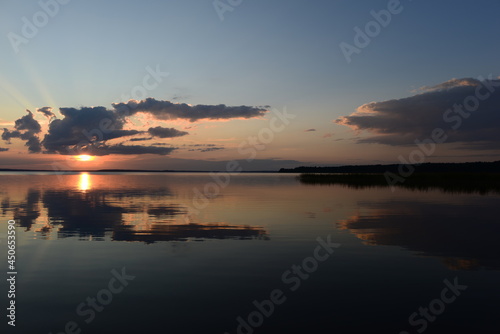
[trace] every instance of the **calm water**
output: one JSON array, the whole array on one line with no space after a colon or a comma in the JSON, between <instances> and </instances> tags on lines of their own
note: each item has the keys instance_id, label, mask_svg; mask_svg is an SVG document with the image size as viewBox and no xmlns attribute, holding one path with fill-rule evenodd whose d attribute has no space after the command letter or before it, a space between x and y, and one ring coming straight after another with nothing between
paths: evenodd
<instances>
[{"instance_id":1,"label":"calm water","mask_svg":"<svg viewBox=\"0 0 500 334\"><path fill-rule=\"evenodd\" d=\"M345 187L300 184L295 175L259 174L232 175L228 187L215 187L209 174L82 174L66 175L2 173L0 180L2 250L6 254L7 220L16 219L17 240L16 325L14 333L56 333L65 332L98 333L391 333L424 331L428 333L499 333L500 229L499 212L500 196L399 189L393 193L387 188L354 189ZM461 287L454 294L444 281L453 286L455 279ZM205 189L217 193L207 199L199 196ZM4 274L8 271L5 259L0 266ZM129 278L116 279L124 269ZM4 297L8 288L4 280L1 293ZM432 309L423 314L419 307ZM323 246L329 241L336 246Z\"/></svg>"}]
</instances>

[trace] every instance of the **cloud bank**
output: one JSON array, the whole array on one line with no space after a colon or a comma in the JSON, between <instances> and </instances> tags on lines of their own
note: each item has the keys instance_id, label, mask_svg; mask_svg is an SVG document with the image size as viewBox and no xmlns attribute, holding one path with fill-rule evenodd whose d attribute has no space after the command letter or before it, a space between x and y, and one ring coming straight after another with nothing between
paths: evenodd
<instances>
[{"instance_id":1,"label":"cloud bank","mask_svg":"<svg viewBox=\"0 0 500 334\"><path fill-rule=\"evenodd\" d=\"M245 119L264 116L270 106L261 107L241 106L227 106L223 104L217 105L197 105L193 106L183 103L173 103L169 101L161 101L150 98L140 101L130 100L126 103L113 103L112 105L119 115L133 115L140 112L149 114L159 120L166 120L185 119L194 122L205 119L212 120L224 120L237 118L241 118Z\"/></svg>"},{"instance_id":2,"label":"cloud bank","mask_svg":"<svg viewBox=\"0 0 500 334\"><path fill-rule=\"evenodd\" d=\"M402 145L411 145L418 139L429 138L434 128L442 128L448 136L446 143L462 143L464 147L476 149L489 149L498 148L500 143L500 80L494 79L479 80L471 78L453 79L432 87L422 87L419 94L410 97L379 102L373 102L360 106L355 113L336 119L335 123L348 126L355 130L366 130L376 135L366 138L358 139L358 143L376 143L395 146Z\"/></svg>"},{"instance_id":3,"label":"cloud bank","mask_svg":"<svg viewBox=\"0 0 500 334\"><path fill-rule=\"evenodd\" d=\"M193 122L204 120L248 119L262 116L267 112L267 108L246 106L206 105L199 105L193 106L148 98L141 101L131 100L125 103L112 103L113 109L103 107L59 108L61 120L54 114L51 107L44 107L36 110L49 119L49 129L41 141L39 137L41 130L40 123L35 119L31 111L26 115L15 121L14 129L10 130L5 128L1 136L3 140L9 143L12 138L17 138L25 141L30 153L43 153L67 155L85 154L94 155L100 155L119 154L123 155L136 154L148 154L167 155L177 148L139 145L109 144L108 141L121 138L134 142L144 141L154 138L174 138L188 135L188 132L169 127L160 126L141 129L124 129L129 117L139 113L150 114L154 119L165 122L169 120L184 119ZM133 137L137 135L142 135L142 137ZM148 134L151 138L144 138Z\"/></svg>"}]
</instances>

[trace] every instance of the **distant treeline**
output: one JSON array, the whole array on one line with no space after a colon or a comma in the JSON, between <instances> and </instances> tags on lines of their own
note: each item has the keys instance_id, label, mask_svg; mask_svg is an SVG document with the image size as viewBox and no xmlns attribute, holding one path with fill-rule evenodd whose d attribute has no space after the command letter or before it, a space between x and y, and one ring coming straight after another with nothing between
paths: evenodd
<instances>
[{"instance_id":1,"label":"distant treeline","mask_svg":"<svg viewBox=\"0 0 500 334\"><path fill-rule=\"evenodd\" d=\"M415 173L500 173L500 161L494 162L481 162L459 163L426 163L418 165L413 165L415 168ZM281 173L353 173L360 174L369 173L378 174L387 172L398 173L399 164L379 165L353 165L333 167L307 167L303 166L290 169L283 168L278 171Z\"/></svg>"},{"instance_id":2,"label":"distant treeline","mask_svg":"<svg viewBox=\"0 0 500 334\"><path fill-rule=\"evenodd\" d=\"M475 193L486 194L493 193L500 194L500 173L450 173L415 173L402 182L393 184L393 186L413 190L425 191L435 189L446 192L457 193ZM339 185L359 189L377 187L388 187L392 186L383 174L361 173L357 174L353 173L339 174L312 174L304 173L297 177L301 183L313 185Z\"/></svg>"}]
</instances>

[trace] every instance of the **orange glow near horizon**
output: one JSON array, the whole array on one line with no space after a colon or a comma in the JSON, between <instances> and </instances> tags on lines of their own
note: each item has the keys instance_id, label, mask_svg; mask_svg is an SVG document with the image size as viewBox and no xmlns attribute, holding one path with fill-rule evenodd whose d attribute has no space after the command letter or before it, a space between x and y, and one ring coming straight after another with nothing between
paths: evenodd
<instances>
[{"instance_id":1,"label":"orange glow near horizon","mask_svg":"<svg viewBox=\"0 0 500 334\"><path fill-rule=\"evenodd\" d=\"M94 156L86 155L79 155L74 158L78 161L85 162L89 161L93 161L95 158Z\"/></svg>"}]
</instances>

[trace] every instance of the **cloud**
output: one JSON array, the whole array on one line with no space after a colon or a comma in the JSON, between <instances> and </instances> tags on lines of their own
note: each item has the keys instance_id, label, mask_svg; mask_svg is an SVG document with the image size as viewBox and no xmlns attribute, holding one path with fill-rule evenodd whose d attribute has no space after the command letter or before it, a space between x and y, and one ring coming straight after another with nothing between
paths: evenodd
<instances>
[{"instance_id":1,"label":"cloud","mask_svg":"<svg viewBox=\"0 0 500 334\"><path fill-rule=\"evenodd\" d=\"M471 148L480 149L490 149L500 144L500 80L496 79L478 80L470 78L453 79L432 87L423 87L424 92L410 97L379 102L373 102L360 106L355 113L336 119L335 123L348 126L355 130L366 130L376 135L368 138L357 139L359 143L376 143L396 146L401 145L413 145L416 139L422 140L431 136L434 129L441 128L446 131L448 143L464 143ZM470 111L474 101L478 101L477 111Z\"/></svg>"},{"instance_id":2,"label":"cloud","mask_svg":"<svg viewBox=\"0 0 500 334\"><path fill-rule=\"evenodd\" d=\"M245 106L207 105L199 105L193 106L148 98L141 101L131 100L125 103L114 103L112 109L108 109L102 106L74 108L59 108L59 112L64 118L58 119L50 107L39 108L36 110L50 120L48 130L41 142L38 135L41 131L40 123L34 119L33 113L28 110L28 114L15 121L14 130L4 129L1 138L9 143L12 138L18 138L25 141L30 153L45 153L66 155L85 154L99 155L118 154L150 154L167 155L177 148L174 147L136 146L128 146L121 144L108 144L110 140L139 135L149 134L151 138L140 137L127 139L134 142L144 141L154 138L173 138L188 135L188 132L166 127L157 126L147 129L126 129L125 125L130 126L128 118L138 113L146 113L151 115L154 119L163 121L175 119L186 119L192 122L204 119L223 120L234 118L250 118L263 116L267 112L267 108Z\"/></svg>"},{"instance_id":3,"label":"cloud","mask_svg":"<svg viewBox=\"0 0 500 334\"><path fill-rule=\"evenodd\" d=\"M11 131L5 128L2 134L2 140L6 141L10 143L10 138L19 138L22 140L26 141L25 146L27 146L30 153L38 153L42 150L40 141L37 134L41 132L41 127L39 123L34 119L33 114L30 110L26 110L28 114L15 121L14 126L15 130Z\"/></svg>"},{"instance_id":4,"label":"cloud","mask_svg":"<svg viewBox=\"0 0 500 334\"><path fill-rule=\"evenodd\" d=\"M201 149L200 152L209 152L213 151L222 150L226 148L224 147L208 147L210 148Z\"/></svg>"},{"instance_id":5,"label":"cloud","mask_svg":"<svg viewBox=\"0 0 500 334\"><path fill-rule=\"evenodd\" d=\"M181 100L181 99L185 100L191 97L190 95L177 95L177 94L173 96L172 99L173 100Z\"/></svg>"},{"instance_id":6,"label":"cloud","mask_svg":"<svg viewBox=\"0 0 500 334\"><path fill-rule=\"evenodd\" d=\"M317 130L313 128L312 128L310 129L304 130L304 132L313 132Z\"/></svg>"},{"instance_id":7,"label":"cloud","mask_svg":"<svg viewBox=\"0 0 500 334\"><path fill-rule=\"evenodd\" d=\"M5 152L9 150L9 148L1 148L0 146L0 152Z\"/></svg>"},{"instance_id":8,"label":"cloud","mask_svg":"<svg viewBox=\"0 0 500 334\"><path fill-rule=\"evenodd\" d=\"M68 152L78 145L83 146L87 145L94 141L104 141L138 133L137 131L132 133L122 132L124 121L115 112L108 110L104 107L84 107L79 109L73 108L60 108L60 113L65 117L62 119L55 119L50 123L48 132L43 139L42 143L47 150L52 153L69 154ZM106 121L109 126L102 127ZM105 131L95 131L102 128Z\"/></svg>"},{"instance_id":9,"label":"cloud","mask_svg":"<svg viewBox=\"0 0 500 334\"><path fill-rule=\"evenodd\" d=\"M5 141L10 143L11 138L20 138L21 134L19 131L11 131L6 128L4 128L3 131L1 138Z\"/></svg>"},{"instance_id":10,"label":"cloud","mask_svg":"<svg viewBox=\"0 0 500 334\"><path fill-rule=\"evenodd\" d=\"M142 137L140 138L132 138L128 140L130 141L145 141L153 139L152 137Z\"/></svg>"},{"instance_id":11,"label":"cloud","mask_svg":"<svg viewBox=\"0 0 500 334\"><path fill-rule=\"evenodd\" d=\"M178 130L174 128L166 128L158 126L157 127L148 129L148 133L152 136L162 138L170 138L183 136L188 135L188 132Z\"/></svg>"},{"instance_id":12,"label":"cloud","mask_svg":"<svg viewBox=\"0 0 500 334\"><path fill-rule=\"evenodd\" d=\"M458 79L454 78L447 81L434 86L424 86L419 89L419 91L424 92L438 91L443 90L447 90L455 87L464 86L476 86L480 84L481 82L480 80L472 78L466 78Z\"/></svg>"},{"instance_id":13,"label":"cloud","mask_svg":"<svg viewBox=\"0 0 500 334\"><path fill-rule=\"evenodd\" d=\"M39 138L36 136L30 136L27 140L25 146L28 146L28 151L31 153L39 153L43 150L42 149Z\"/></svg>"},{"instance_id":14,"label":"cloud","mask_svg":"<svg viewBox=\"0 0 500 334\"><path fill-rule=\"evenodd\" d=\"M226 148L224 147L206 147L204 148L190 149L187 151L194 151L205 152L209 152L213 151L222 150Z\"/></svg>"},{"instance_id":15,"label":"cloud","mask_svg":"<svg viewBox=\"0 0 500 334\"><path fill-rule=\"evenodd\" d=\"M329 138L333 136L333 133L327 133L323 135L322 138Z\"/></svg>"},{"instance_id":16,"label":"cloud","mask_svg":"<svg viewBox=\"0 0 500 334\"><path fill-rule=\"evenodd\" d=\"M196 147L188 149L188 151L210 152L213 151L222 150L226 148L222 146L218 146L214 144L192 144L188 145L184 145L182 146L189 147Z\"/></svg>"},{"instance_id":17,"label":"cloud","mask_svg":"<svg viewBox=\"0 0 500 334\"><path fill-rule=\"evenodd\" d=\"M42 107L44 108L39 108L38 107L37 112L41 113L50 120L51 119L56 117L56 115L52 112L53 108L51 107Z\"/></svg>"},{"instance_id":18,"label":"cloud","mask_svg":"<svg viewBox=\"0 0 500 334\"><path fill-rule=\"evenodd\" d=\"M204 119L218 120L223 119L242 118L246 119L264 116L269 106L262 107L242 106L227 106L223 104L217 105L197 105L193 106L183 103L174 103L167 101L157 100L153 98L149 98L140 101L134 100L130 100L125 103L115 103L111 104L120 115L133 115L140 112L150 114L159 120L165 120L186 119L192 122Z\"/></svg>"},{"instance_id":19,"label":"cloud","mask_svg":"<svg viewBox=\"0 0 500 334\"><path fill-rule=\"evenodd\" d=\"M30 132L37 133L41 132L41 127L39 123L34 119L33 114L30 110L25 110L29 113L28 114L15 121L15 128L18 130L25 130Z\"/></svg>"}]
</instances>

